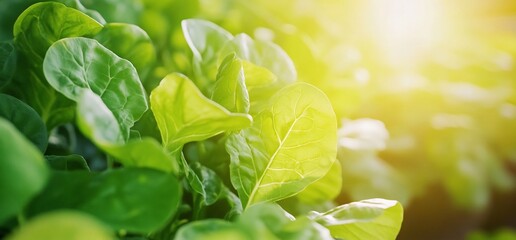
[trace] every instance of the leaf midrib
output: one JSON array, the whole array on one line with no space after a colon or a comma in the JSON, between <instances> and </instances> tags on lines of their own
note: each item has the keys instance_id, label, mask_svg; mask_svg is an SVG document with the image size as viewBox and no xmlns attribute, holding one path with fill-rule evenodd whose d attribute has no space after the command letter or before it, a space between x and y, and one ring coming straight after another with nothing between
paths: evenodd
<instances>
[{"instance_id":1,"label":"leaf midrib","mask_svg":"<svg viewBox=\"0 0 516 240\"><path fill-rule=\"evenodd\" d=\"M258 186L260 186L266 173L271 166L275 159L277 155L283 147L283 145L289 137L294 127L297 123L299 119L300 119L304 116L306 111L310 108L310 105L307 105L299 115L300 116L296 117L286 134L285 137L281 138L278 146L271 157L265 169L262 173L259 180L256 182L251 193L244 209L244 210L248 208L251 204L254 197L259 188ZM254 166L254 162L253 160L253 164Z\"/></svg>"}]
</instances>

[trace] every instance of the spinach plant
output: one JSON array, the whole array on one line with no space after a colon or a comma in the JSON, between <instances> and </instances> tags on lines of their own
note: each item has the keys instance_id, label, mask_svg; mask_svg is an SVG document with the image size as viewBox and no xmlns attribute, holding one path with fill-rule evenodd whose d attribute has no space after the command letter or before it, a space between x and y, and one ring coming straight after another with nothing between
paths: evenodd
<instances>
[{"instance_id":1,"label":"spinach plant","mask_svg":"<svg viewBox=\"0 0 516 240\"><path fill-rule=\"evenodd\" d=\"M191 54L192 72L168 72L162 76L157 86L145 85L145 79L166 67L159 56L160 49L143 29L136 25L127 23L107 23L95 7L103 8L114 3L93 4L87 9L78 1L36 3L25 9L17 18L13 26L13 39L2 43L0 55L0 90L0 213L1 233L9 239L115 239L335 239L394 239L401 226L402 208L399 202L381 199L371 199L333 207L331 201L340 191L340 164L336 161L337 143L337 122L331 104L324 93L312 85L295 81L297 74L292 61L280 47L270 42L254 40L243 33L235 36L213 23L198 19L182 20L182 29ZM81 143L99 152L107 168L96 168ZM152 3L144 1L142 6L151 8ZM60 143L61 151L55 151Z\"/></svg>"}]
</instances>

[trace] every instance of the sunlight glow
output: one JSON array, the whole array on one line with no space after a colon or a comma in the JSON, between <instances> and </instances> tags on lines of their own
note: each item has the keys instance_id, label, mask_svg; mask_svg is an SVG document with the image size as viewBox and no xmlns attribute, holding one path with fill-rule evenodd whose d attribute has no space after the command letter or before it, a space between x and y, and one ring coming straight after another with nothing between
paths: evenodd
<instances>
[{"instance_id":1,"label":"sunlight glow","mask_svg":"<svg viewBox=\"0 0 516 240\"><path fill-rule=\"evenodd\" d=\"M446 16L443 6L445 2L438 0L368 0L364 9L368 9L369 13L365 13L366 23L370 25L368 28L375 42L391 64L398 65L403 65L413 63L437 46L437 44L443 40L449 20Z\"/></svg>"}]
</instances>

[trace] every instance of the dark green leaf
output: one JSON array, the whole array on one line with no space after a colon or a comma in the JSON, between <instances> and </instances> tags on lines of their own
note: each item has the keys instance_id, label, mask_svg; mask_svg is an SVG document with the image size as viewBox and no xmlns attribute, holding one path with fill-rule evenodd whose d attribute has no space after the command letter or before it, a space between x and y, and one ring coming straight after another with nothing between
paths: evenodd
<instances>
[{"instance_id":1,"label":"dark green leaf","mask_svg":"<svg viewBox=\"0 0 516 240\"><path fill-rule=\"evenodd\" d=\"M107 106L119 123L120 131L123 140L128 140L130 129L148 108L147 103L146 95L137 73L132 64L128 61L119 57L93 39L81 38L68 38L57 41L51 46L46 55L43 65L44 71L48 81L55 89L70 99L78 101L81 95L85 90L93 92L101 97L103 102Z\"/></svg>"},{"instance_id":2,"label":"dark green leaf","mask_svg":"<svg viewBox=\"0 0 516 240\"><path fill-rule=\"evenodd\" d=\"M62 38L80 36L94 36L102 29L102 25L80 11L67 7L61 3L49 2L35 4L26 9L18 18L14 26L14 42L16 47L23 55L23 65L18 66L17 76L8 90L35 109L40 115L46 124L48 131L58 125L72 120L74 111L73 103L57 92L48 84L44 76L42 67L45 54L50 46L56 41Z\"/></svg>"},{"instance_id":3,"label":"dark green leaf","mask_svg":"<svg viewBox=\"0 0 516 240\"><path fill-rule=\"evenodd\" d=\"M11 122L21 133L35 145L37 146L39 150L43 153L47 147L48 140L47 131L45 126L42 120L38 114L29 106L23 102L11 96L3 94L0 94L0 116Z\"/></svg>"},{"instance_id":4,"label":"dark green leaf","mask_svg":"<svg viewBox=\"0 0 516 240\"><path fill-rule=\"evenodd\" d=\"M63 156L57 156L53 155L45 156L51 168L55 170L71 171L72 170L84 170L88 171L90 170L85 159L81 156L80 155L72 154L73 155Z\"/></svg>"},{"instance_id":5,"label":"dark green leaf","mask_svg":"<svg viewBox=\"0 0 516 240\"><path fill-rule=\"evenodd\" d=\"M179 206L181 195L181 189L178 181L173 175L149 169L125 168L96 174L82 171L64 172L54 172L46 188L31 204L28 209L28 213L32 215L57 209L74 209L86 212L101 220L115 230L124 230L141 233L149 233L156 230L164 225L170 217L174 215Z\"/></svg>"},{"instance_id":6,"label":"dark green leaf","mask_svg":"<svg viewBox=\"0 0 516 240\"><path fill-rule=\"evenodd\" d=\"M42 190L46 183L48 176L48 169L42 155L36 147L31 143L10 123L4 119L0 118L0 211L0 223L3 223L8 218L20 213L33 197Z\"/></svg>"},{"instance_id":7,"label":"dark green leaf","mask_svg":"<svg viewBox=\"0 0 516 240\"><path fill-rule=\"evenodd\" d=\"M16 62L17 56L16 51L12 43L6 42L0 42L0 90L1 90L8 85L11 81L14 75L16 67Z\"/></svg>"}]
</instances>

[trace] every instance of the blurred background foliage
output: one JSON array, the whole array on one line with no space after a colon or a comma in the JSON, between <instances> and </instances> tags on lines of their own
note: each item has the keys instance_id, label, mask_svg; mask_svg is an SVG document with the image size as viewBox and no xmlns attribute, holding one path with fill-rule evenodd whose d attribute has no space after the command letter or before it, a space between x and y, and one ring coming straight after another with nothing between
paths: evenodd
<instances>
[{"instance_id":1,"label":"blurred background foliage","mask_svg":"<svg viewBox=\"0 0 516 240\"><path fill-rule=\"evenodd\" d=\"M143 81L149 92L165 74L176 70L192 77L191 54L182 36L181 20L187 18L200 18L212 21L234 33L244 32L257 39L273 41L285 49L296 65L299 80L314 84L327 94L341 123L339 133L339 156L343 175L342 191L336 201L340 203L376 197L400 200L405 205L406 213L400 239L423 239L461 239L474 230L470 239L487 239L503 227L505 237L516 225L516 110L516 3L512 0L392 0L388 1L376 0L353 1L349 0L284 0L280 1L260 0L167 0L163 1L137 0L118 1L114 0L65 0L68 5L79 4L97 11L109 22L121 22L137 24L147 32L157 48L156 65ZM13 38L8 30L20 12L35 1L19 1L1 0L2 5L9 2L9 8L0 7L1 40Z\"/></svg>"}]
</instances>

